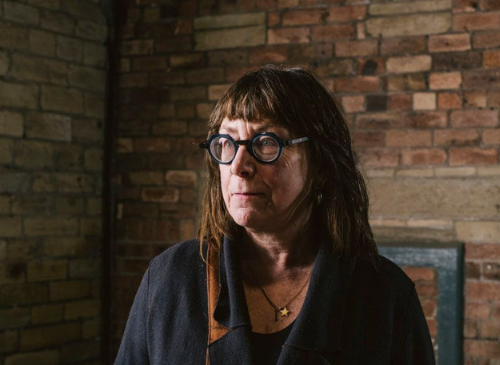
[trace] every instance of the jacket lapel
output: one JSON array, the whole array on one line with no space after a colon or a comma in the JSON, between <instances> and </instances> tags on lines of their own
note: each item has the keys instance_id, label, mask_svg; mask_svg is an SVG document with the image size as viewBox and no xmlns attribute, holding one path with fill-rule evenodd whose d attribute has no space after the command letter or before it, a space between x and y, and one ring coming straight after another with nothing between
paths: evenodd
<instances>
[{"instance_id":1,"label":"jacket lapel","mask_svg":"<svg viewBox=\"0 0 500 365\"><path fill-rule=\"evenodd\" d=\"M355 263L355 258L340 257L334 253L330 244L323 242L320 246L313 270L309 287L303 307L295 322L294 326L281 352L277 365L307 364L312 365L326 365L330 364L335 353L341 348L342 328L342 321ZM219 283L217 283L219 290L218 298L213 314L213 319L212 323L225 329L220 336L209 341L208 354L211 365L251 365L250 337L251 327L239 266L239 258L236 245L229 238L225 238L220 253Z\"/></svg>"},{"instance_id":2,"label":"jacket lapel","mask_svg":"<svg viewBox=\"0 0 500 365\"><path fill-rule=\"evenodd\" d=\"M220 257L218 284L219 291L218 298L214 311L209 313L213 313L213 323L222 328L226 329L221 335L209 342L208 353L210 364L215 365L233 365L237 363L241 365L252 365L250 347L250 322L242 281L240 276L239 263L239 258L236 245L229 238L225 237L221 248Z\"/></svg>"},{"instance_id":3,"label":"jacket lapel","mask_svg":"<svg viewBox=\"0 0 500 365\"><path fill-rule=\"evenodd\" d=\"M341 348L342 330L342 323L352 276L355 264L355 258L340 257L333 252L333 246L323 241L319 249L305 301L282 351L277 365L302 364L329 364L333 355Z\"/></svg>"}]
</instances>

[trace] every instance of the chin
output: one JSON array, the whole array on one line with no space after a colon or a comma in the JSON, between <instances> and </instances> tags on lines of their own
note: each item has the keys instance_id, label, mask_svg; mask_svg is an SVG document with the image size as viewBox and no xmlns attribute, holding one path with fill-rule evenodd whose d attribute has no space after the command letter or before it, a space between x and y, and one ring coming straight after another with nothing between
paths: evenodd
<instances>
[{"instance_id":1,"label":"chin","mask_svg":"<svg viewBox=\"0 0 500 365\"><path fill-rule=\"evenodd\" d=\"M255 230L259 230L259 228L263 227L266 221L263 217L256 217L256 216L252 214L247 214L241 215L235 214L237 215L232 215L232 217L235 223L243 228Z\"/></svg>"}]
</instances>

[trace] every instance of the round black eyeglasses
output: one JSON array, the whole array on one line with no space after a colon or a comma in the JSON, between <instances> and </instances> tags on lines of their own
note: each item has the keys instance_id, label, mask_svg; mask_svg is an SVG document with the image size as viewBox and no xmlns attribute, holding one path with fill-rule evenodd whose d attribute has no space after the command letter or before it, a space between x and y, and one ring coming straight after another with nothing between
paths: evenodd
<instances>
[{"instance_id":1,"label":"round black eyeglasses","mask_svg":"<svg viewBox=\"0 0 500 365\"><path fill-rule=\"evenodd\" d=\"M260 133L255 135L251 140L241 140L237 141L227 134L217 134L213 135L206 141L199 144L200 148L207 149L213 160L219 164L230 164L235 157L240 145L245 145L248 152L260 163L265 164L275 162L281 155L284 147L308 141L309 137L304 137L293 139L283 140L273 133Z\"/></svg>"}]
</instances>

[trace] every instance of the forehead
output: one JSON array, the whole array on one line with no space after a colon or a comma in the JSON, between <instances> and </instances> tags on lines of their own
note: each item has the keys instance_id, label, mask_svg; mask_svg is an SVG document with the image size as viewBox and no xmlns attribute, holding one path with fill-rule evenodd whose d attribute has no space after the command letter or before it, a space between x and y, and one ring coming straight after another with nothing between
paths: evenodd
<instances>
[{"instance_id":1,"label":"forehead","mask_svg":"<svg viewBox=\"0 0 500 365\"><path fill-rule=\"evenodd\" d=\"M268 132L280 132L288 134L288 130L284 127L272 122L268 120L258 121L248 121L241 119L234 119L224 118L218 130L231 133L232 132L236 133L243 131L250 131L255 133Z\"/></svg>"}]
</instances>

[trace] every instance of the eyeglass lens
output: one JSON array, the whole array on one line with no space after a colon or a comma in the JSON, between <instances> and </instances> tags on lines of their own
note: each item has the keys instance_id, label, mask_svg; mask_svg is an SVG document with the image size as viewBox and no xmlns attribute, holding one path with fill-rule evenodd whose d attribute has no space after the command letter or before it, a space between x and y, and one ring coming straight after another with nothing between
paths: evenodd
<instances>
[{"instance_id":1,"label":"eyeglass lens","mask_svg":"<svg viewBox=\"0 0 500 365\"><path fill-rule=\"evenodd\" d=\"M279 155L280 149L278 141L272 137L268 136L261 136L263 135L255 137L251 142L240 143L243 141L236 142L229 138L222 136L214 138L211 142L210 146L210 150L213 156L219 161L224 163L232 160L235 156L237 149L236 144L246 144L250 143L250 146L253 153L259 160L266 162L274 160Z\"/></svg>"}]
</instances>

